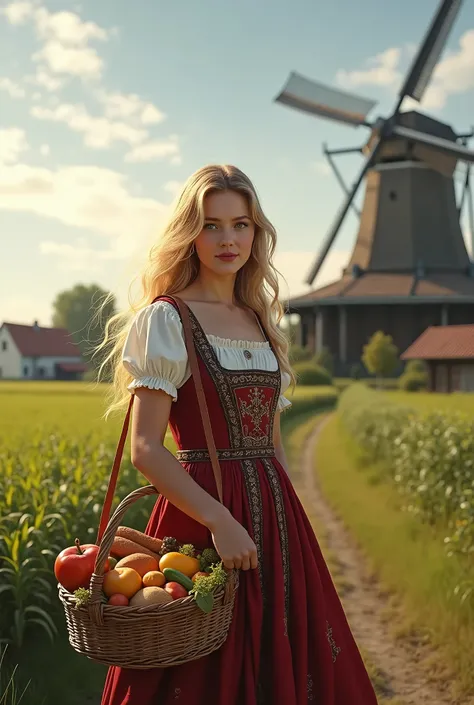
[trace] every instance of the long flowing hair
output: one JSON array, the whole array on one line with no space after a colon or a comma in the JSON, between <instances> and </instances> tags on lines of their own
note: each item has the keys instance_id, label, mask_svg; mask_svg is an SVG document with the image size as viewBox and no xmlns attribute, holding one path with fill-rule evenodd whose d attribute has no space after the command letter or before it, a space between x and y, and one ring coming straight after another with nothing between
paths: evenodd
<instances>
[{"instance_id":1,"label":"long flowing hair","mask_svg":"<svg viewBox=\"0 0 474 705\"><path fill-rule=\"evenodd\" d=\"M208 165L193 173L185 184L175 206L174 211L161 236L150 249L147 263L141 275L141 295L135 303L130 302L130 308L111 317L106 324L104 339L95 351L102 351L99 378L106 367L109 371L109 375L113 380L109 393L109 404L105 415L126 405L129 399L128 385L132 378L122 365L122 353L131 322L136 313L148 305L158 296L178 294L195 280L199 272L199 259L193 248L194 242L204 227L204 200L207 194L218 191L233 190L243 195L249 203L250 216L255 225L255 234L250 257L246 263L237 273L234 292L236 302L253 310L259 315L276 354L281 370L289 375L293 386L295 378L288 359L289 339L278 326L285 312L279 297L278 273L272 262L276 246L276 230L263 212L255 189L249 178L234 165Z\"/></svg>"}]
</instances>

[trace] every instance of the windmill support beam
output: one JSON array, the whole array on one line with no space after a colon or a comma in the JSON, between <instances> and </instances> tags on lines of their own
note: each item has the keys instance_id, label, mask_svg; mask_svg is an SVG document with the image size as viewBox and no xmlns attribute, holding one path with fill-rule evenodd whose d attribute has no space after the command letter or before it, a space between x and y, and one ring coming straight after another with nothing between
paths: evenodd
<instances>
[{"instance_id":1,"label":"windmill support beam","mask_svg":"<svg viewBox=\"0 0 474 705\"><path fill-rule=\"evenodd\" d=\"M317 354L321 353L324 346L324 326L323 311L320 307L316 310L315 323L315 353Z\"/></svg>"},{"instance_id":2,"label":"windmill support beam","mask_svg":"<svg viewBox=\"0 0 474 705\"><path fill-rule=\"evenodd\" d=\"M339 306L339 357L340 360L344 365L347 361L347 323L346 306Z\"/></svg>"},{"instance_id":3,"label":"windmill support beam","mask_svg":"<svg viewBox=\"0 0 474 705\"><path fill-rule=\"evenodd\" d=\"M448 305L444 304L441 309L441 326L445 326L449 325L449 318Z\"/></svg>"}]
</instances>

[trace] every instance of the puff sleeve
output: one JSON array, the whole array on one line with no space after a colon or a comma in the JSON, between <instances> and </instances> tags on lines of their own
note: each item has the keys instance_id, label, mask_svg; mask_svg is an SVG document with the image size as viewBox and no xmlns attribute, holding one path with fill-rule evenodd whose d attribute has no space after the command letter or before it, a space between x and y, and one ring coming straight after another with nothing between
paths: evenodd
<instances>
[{"instance_id":1,"label":"puff sleeve","mask_svg":"<svg viewBox=\"0 0 474 705\"><path fill-rule=\"evenodd\" d=\"M189 376L188 361L183 329L178 313L172 305L164 301L159 301L147 306L136 314L132 322L122 353L122 363L127 371L133 376L133 380L128 387L132 394L136 388L143 387L164 391L172 397L173 401L177 400L178 390L184 383Z\"/></svg>"},{"instance_id":2,"label":"puff sleeve","mask_svg":"<svg viewBox=\"0 0 474 705\"><path fill-rule=\"evenodd\" d=\"M283 372L281 376L281 391L278 402L277 409L280 412L290 407L293 404L284 395L289 387L291 379L288 374Z\"/></svg>"}]
</instances>

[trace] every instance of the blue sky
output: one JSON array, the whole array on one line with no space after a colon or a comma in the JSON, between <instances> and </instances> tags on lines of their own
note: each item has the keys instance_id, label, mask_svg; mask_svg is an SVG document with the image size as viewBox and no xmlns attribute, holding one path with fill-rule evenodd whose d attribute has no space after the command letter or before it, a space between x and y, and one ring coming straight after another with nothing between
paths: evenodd
<instances>
[{"instance_id":1,"label":"blue sky","mask_svg":"<svg viewBox=\"0 0 474 705\"><path fill-rule=\"evenodd\" d=\"M58 291L80 282L96 282L116 292L120 305L126 305L127 285L139 268L153 238L157 236L175 192L190 173L205 163L224 162L238 164L254 181L266 211L280 233L276 263L287 281L283 294L305 291L304 278L341 199L341 190L320 154L323 141L334 147L360 145L368 132L305 116L273 102L291 70L379 101L373 115L390 111L406 67L437 6L437 0L401 0L397 3L344 0L241 0L237 3L220 0L182 0L172 3L159 0L86 0L79 2L60 0L0 2L0 236L3 247L0 263L0 320L50 324L51 303ZM468 129L474 109L474 3L465 2L421 108L462 131ZM355 216L350 213L318 282L336 278L347 259L358 226ZM340 157L338 163L348 182L358 167L360 157Z\"/></svg>"}]
</instances>

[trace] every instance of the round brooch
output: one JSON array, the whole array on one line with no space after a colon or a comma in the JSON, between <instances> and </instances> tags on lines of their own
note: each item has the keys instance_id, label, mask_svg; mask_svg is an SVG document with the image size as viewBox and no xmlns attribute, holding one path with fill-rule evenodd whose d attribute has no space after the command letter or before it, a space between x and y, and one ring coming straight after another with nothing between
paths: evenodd
<instances>
[{"instance_id":1,"label":"round brooch","mask_svg":"<svg viewBox=\"0 0 474 705\"><path fill-rule=\"evenodd\" d=\"M250 351L248 350L244 350L244 355L246 359L250 360L252 357L252 355Z\"/></svg>"}]
</instances>

